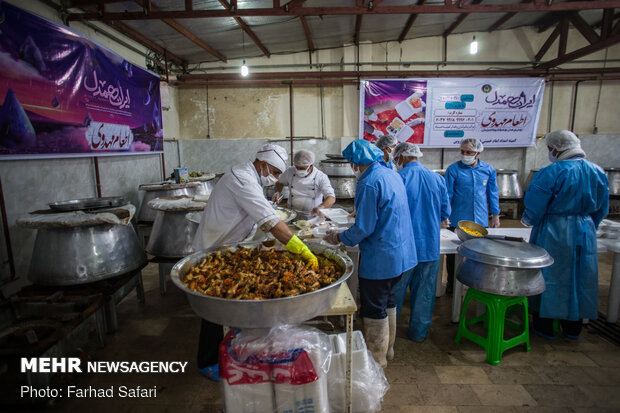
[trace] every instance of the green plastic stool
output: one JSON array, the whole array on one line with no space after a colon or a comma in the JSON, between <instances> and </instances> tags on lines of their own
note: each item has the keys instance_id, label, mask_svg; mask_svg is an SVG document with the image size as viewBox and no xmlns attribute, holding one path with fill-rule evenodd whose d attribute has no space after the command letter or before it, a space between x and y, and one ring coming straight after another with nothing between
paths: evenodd
<instances>
[{"instance_id":1,"label":"green plastic stool","mask_svg":"<svg viewBox=\"0 0 620 413\"><path fill-rule=\"evenodd\" d=\"M530 351L527 298L503 296L483 292L469 287L465 298L460 318L458 330L455 342L459 343L462 336L486 349L488 363L494 365L499 364L504 351L521 344L526 344L526 351ZM486 305L487 311L482 315L466 321L467 306L472 299ZM523 316L522 324L518 324L506 319L507 310L516 305L522 306ZM475 324L482 322L484 327L487 331L487 337L483 337L468 330L467 326ZM515 337L505 340L504 335L505 325L521 333Z\"/></svg>"}]
</instances>

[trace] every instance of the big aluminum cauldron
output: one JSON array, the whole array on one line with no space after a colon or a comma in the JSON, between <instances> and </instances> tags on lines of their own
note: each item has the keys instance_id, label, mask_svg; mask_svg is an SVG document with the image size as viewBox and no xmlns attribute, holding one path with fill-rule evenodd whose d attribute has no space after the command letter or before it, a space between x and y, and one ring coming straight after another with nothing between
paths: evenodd
<instances>
[{"instance_id":1,"label":"big aluminum cauldron","mask_svg":"<svg viewBox=\"0 0 620 413\"><path fill-rule=\"evenodd\" d=\"M344 252L313 243L307 243L308 247L315 253L320 253L334 260L344 271L343 275L334 283L313 292L291 297L257 300L242 300L228 299L210 296L190 290L181 281L193 266L197 265L206 254L217 251L217 247L196 253L184 258L175 265L171 272L171 278L175 285L186 293L190 304L195 313L202 318L217 324L241 328L266 328L286 324L295 324L303 322L323 313L331 307L335 301L340 284L346 281L353 272L353 262ZM233 250L239 247L257 248L262 244L257 242L250 242L232 245Z\"/></svg>"},{"instance_id":2,"label":"big aluminum cauldron","mask_svg":"<svg viewBox=\"0 0 620 413\"><path fill-rule=\"evenodd\" d=\"M193 252L192 243L199 224L193 221L186 219L187 210L178 211L166 210L158 210L153 225L146 250L150 254L158 257L169 258L181 258Z\"/></svg>"},{"instance_id":3,"label":"big aluminum cauldron","mask_svg":"<svg viewBox=\"0 0 620 413\"><path fill-rule=\"evenodd\" d=\"M478 238L463 242L457 249L462 258L458 271L457 279L462 283L468 286L484 292L505 296L532 296L542 293L546 287L541 268L551 266L554 261L544 248L524 242Z\"/></svg>"},{"instance_id":4,"label":"big aluminum cauldron","mask_svg":"<svg viewBox=\"0 0 620 413\"><path fill-rule=\"evenodd\" d=\"M357 180L354 176L350 177L338 176L328 176L330 183L334 189L335 197L339 199L351 199L355 197L356 190Z\"/></svg>"},{"instance_id":5,"label":"big aluminum cauldron","mask_svg":"<svg viewBox=\"0 0 620 413\"><path fill-rule=\"evenodd\" d=\"M620 168L606 168L605 171L608 178L609 184L609 191L611 196L620 196Z\"/></svg>"},{"instance_id":6,"label":"big aluminum cauldron","mask_svg":"<svg viewBox=\"0 0 620 413\"><path fill-rule=\"evenodd\" d=\"M89 283L120 275L139 268L146 263L146 256L131 225L123 225L105 224L101 225L37 229L37 233L28 277L32 283L40 285L55 285L59 286Z\"/></svg>"},{"instance_id":7,"label":"big aluminum cauldron","mask_svg":"<svg viewBox=\"0 0 620 413\"><path fill-rule=\"evenodd\" d=\"M141 204L137 217L137 222L152 222L155 220L156 212L148 206L148 202L156 198L165 198L179 196L192 196L196 195L203 190L203 185L199 182L192 182L179 184L167 182L162 183L144 184L139 186L139 189L145 191L144 197Z\"/></svg>"},{"instance_id":8,"label":"big aluminum cauldron","mask_svg":"<svg viewBox=\"0 0 620 413\"><path fill-rule=\"evenodd\" d=\"M499 198L510 199L514 199L521 198L523 194L518 179L518 171L514 170L500 169L496 170L497 176L497 183L499 191Z\"/></svg>"}]
</instances>

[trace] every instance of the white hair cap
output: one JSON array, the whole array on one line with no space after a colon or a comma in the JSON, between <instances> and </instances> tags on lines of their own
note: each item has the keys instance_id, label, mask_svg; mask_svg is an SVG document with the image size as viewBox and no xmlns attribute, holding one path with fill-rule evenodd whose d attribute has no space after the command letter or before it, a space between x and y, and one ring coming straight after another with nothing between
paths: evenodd
<instances>
[{"instance_id":1,"label":"white hair cap","mask_svg":"<svg viewBox=\"0 0 620 413\"><path fill-rule=\"evenodd\" d=\"M576 148L581 148L580 140L573 132L566 130L557 130L547 134L545 137L545 144L550 147L560 152Z\"/></svg>"},{"instance_id":2,"label":"white hair cap","mask_svg":"<svg viewBox=\"0 0 620 413\"><path fill-rule=\"evenodd\" d=\"M375 143L375 144L378 148L382 150L388 147L395 146L398 142L394 136L390 135L382 135Z\"/></svg>"},{"instance_id":3,"label":"white hair cap","mask_svg":"<svg viewBox=\"0 0 620 413\"><path fill-rule=\"evenodd\" d=\"M461 141L460 145L460 149L461 149L465 150L468 146L475 152L481 153L484 149L482 142L479 139L475 138L466 138Z\"/></svg>"},{"instance_id":4,"label":"white hair cap","mask_svg":"<svg viewBox=\"0 0 620 413\"><path fill-rule=\"evenodd\" d=\"M262 146L256 154L256 159L267 162L269 164L277 168L283 173L286 169L286 160L289 158L285 149L278 145L272 144L267 144Z\"/></svg>"},{"instance_id":5,"label":"white hair cap","mask_svg":"<svg viewBox=\"0 0 620 413\"><path fill-rule=\"evenodd\" d=\"M418 158L423 156L423 154L418 146L418 145L407 142L402 142L397 145L394 152L394 158L401 156L414 157Z\"/></svg>"},{"instance_id":6,"label":"white hair cap","mask_svg":"<svg viewBox=\"0 0 620 413\"><path fill-rule=\"evenodd\" d=\"M297 166L308 167L314 164L315 160L315 155L313 152L306 150L300 150L295 153L294 158L294 165Z\"/></svg>"}]
</instances>

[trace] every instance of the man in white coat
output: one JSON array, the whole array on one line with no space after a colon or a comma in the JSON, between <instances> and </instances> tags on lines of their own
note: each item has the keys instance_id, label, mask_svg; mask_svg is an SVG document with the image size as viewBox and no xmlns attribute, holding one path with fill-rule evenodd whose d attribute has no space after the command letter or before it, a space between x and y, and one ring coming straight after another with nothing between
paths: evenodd
<instances>
[{"instance_id":1,"label":"man in white coat","mask_svg":"<svg viewBox=\"0 0 620 413\"><path fill-rule=\"evenodd\" d=\"M289 167L279 178L275 186L275 193L272 199L274 202L279 203L281 199L281 192L284 186L288 186L289 190L288 206L297 212L299 218L307 219L312 215L323 216L319 210L323 208L327 209L332 207L336 200L334 190L327 175L314 166L315 156L313 152L306 150L301 150L295 153L294 158L293 166Z\"/></svg>"},{"instance_id":2,"label":"man in white coat","mask_svg":"<svg viewBox=\"0 0 620 413\"><path fill-rule=\"evenodd\" d=\"M197 251L243 241L254 232L257 226L266 233L271 232L274 237L284 244L289 251L300 255L313 267L318 268L318 260L305 244L289 230L286 224L282 222L274 209L264 195L262 187L275 184L279 175L286 169L287 152L278 145L268 144L261 147L254 160L235 166L219 180L213 191L202 215L201 221L193 242L193 249ZM223 337L222 327L206 320L202 321L197 360L198 371L212 380L219 381L218 368L218 347Z\"/></svg>"}]
</instances>

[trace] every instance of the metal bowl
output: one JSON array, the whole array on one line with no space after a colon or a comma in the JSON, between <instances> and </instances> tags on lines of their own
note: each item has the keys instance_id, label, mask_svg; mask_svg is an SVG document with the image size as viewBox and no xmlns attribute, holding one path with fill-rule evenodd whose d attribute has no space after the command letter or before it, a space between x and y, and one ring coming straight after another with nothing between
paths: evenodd
<instances>
[{"instance_id":1,"label":"metal bowl","mask_svg":"<svg viewBox=\"0 0 620 413\"><path fill-rule=\"evenodd\" d=\"M184 258L173 267L171 273L171 279L176 286L186 293L190 304L195 313L202 318L217 324L241 328L266 328L279 325L300 323L323 313L331 307L335 301L340 284L346 281L353 272L353 262L344 252L313 243L307 243L308 247L315 253L320 253L334 260L344 271L343 275L334 283L313 292L291 297L257 300L237 300L209 296L189 289L181 281L193 266L197 265L207 254L219 250L214 248L192 254ZM249 242L232 245L233 250L242 247L255 249L262 245L258 242Z\"/></svg>"},{"instance_id":2,"label":"metal bowl","mask_svg":"<svg viewBox=\"0 0 620 413\"><path fill-rule=\"evenodd\" d=\"M480 225L472 221L462 220L458 222L455 231L459 239L464 242L471 239L475 239L482 238L488 234L487 229ZM462 227L469 228L481 232L483 236L476 236L469 234L462 229Z\"/></svg>"}]
</instances>

